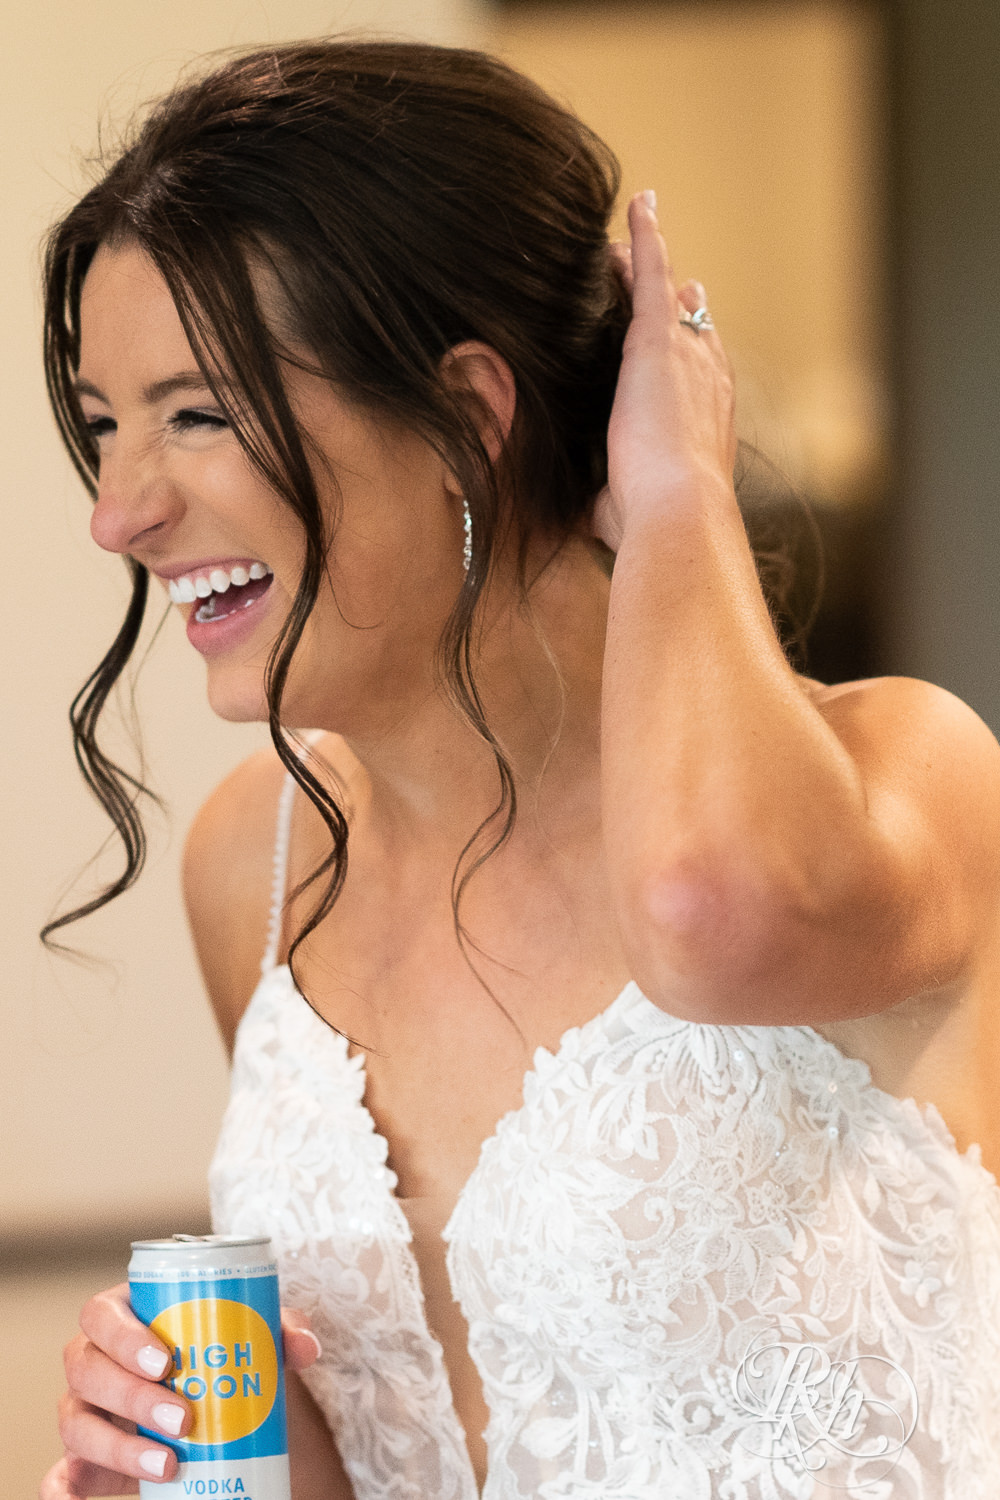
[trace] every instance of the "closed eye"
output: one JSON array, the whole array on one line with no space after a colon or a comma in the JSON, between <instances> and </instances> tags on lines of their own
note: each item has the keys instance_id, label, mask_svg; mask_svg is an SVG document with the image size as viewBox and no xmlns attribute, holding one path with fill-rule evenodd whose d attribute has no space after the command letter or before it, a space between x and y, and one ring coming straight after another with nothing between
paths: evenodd
<instances>
[{"instance_id":1,"label":"closed eye","mask_svg":"<svg viewBox=\"0 0 1000 1500\"><path fill-rule=\"evenodd\" d=\"M204 427L215 430L222 430L229 426L228 420L220 414L193 409L182 409L173 414L169 420L169 425L177 431L187 431L200 427Z\"/></svg>"},{"instance_id":2,"label":"closed eye","mask_svg":"<svg viewBox=\"0 0 1000 1500\"><path fill-rule=\"evenodd\" d=\"M175 432L182 434L198 430L211 431L220 431L229 427L228 421L221 413L204 411L197 409L180 409L168 418L168 426ZM117 422L107 415L99 415L86 420L87 430L95 442L117 431Z\"/></svg>"}]
</instances>

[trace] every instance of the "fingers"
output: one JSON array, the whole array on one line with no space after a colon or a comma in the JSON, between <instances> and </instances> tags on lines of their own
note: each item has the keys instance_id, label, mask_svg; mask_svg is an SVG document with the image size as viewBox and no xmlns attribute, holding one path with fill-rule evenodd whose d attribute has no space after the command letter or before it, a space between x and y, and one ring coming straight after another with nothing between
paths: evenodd
<instances>
[{"instance_id":1,"label":"fingers","mask_svg":"<svg viewBox=\"0 0 1000 1500\"><path fill-rule=\"evenodd\" d=\"M631 239L631 259L633 278L632 294L634 315L637 321L666 318L673 322L677 319L677 299L666 245L659 231L655 208L648 200L646 194L640 193L631 198L628 216Z\"/></svg>"},{"instance_id":2,"label":"fingers","mask_svg":"<svg viewBox=\"0 0 1000 1500\"><path fill-rule=\"evenodd\" d=\"M85 1304L80 1317L80 1327L85 1336L117 1364L147 1380L160 1380L172 1366L172 1354L131 1311L127 1284L123 1283L93 1297Z\"/></svg>"},{"instance_id":3,"label":"fingers","mask_svg":"<svg viewBox=\"0 0 1000 1500\"><path fill-rule=\"evenodd\" d=\"M177 1458L167 1445L135 1432L135 1424L173 1439L190 1432L193 1420L190 1404L157 1382L172 1366L172 1353L132 1313L124 1283L90 1299L80 1316L81 1333L66 1348L64 1358L69 1389L59 1405L59 1431L68 1454L43 1479L39 1500L81 1500L85 1497L136 1494L136 1480L169 1481L177 1475ZM290 1370L307 1369L320 1355L320 1346L305 1314L295 1309L282 1310L284 1353Z\"/></svg>"},{"instance_id":4,"label":"fingers","mask_svg":"<svg viewBox=\"0 0 1000 1500\"><path fill-rule=\"evenodd\" d=\"M322 1351L319 1340L310 1328L308 1316L298 1309L282 1308L281 1315L285 1362L289 1369L297 1372L309 1368L319 1357Z\"/></svg>"},{"instance_id":5,"label":"fingers","mask_svg":"<svg viewBox=\"0 0 1000 1500\"><path fill-rule=\"evenodd\" d=\"M592 534L613 552L617 552L622 539L622 522L609 485L605 485L599 493L594 503L591 521Z\"/></svg>"},{"instance_id":6,"label":"fingers","mask_svg":"<svg viewBox=\"0 0 1000 1500\"><path fill-rule=\"evenodd\" d=\"M666 246L659 229L655 211L655 194L639 193L630 201L629 221L632 238L632 252L629 258L629 289L632 296L634 315L639 319L667 317L675 325L682 313L692 314L707 307L707 297L704 286L698 280L689 280L676 289ZM701 337L712 334L713 327L694 330Z\"/></svg>"},{"instance_id":7,"label":"fingers","mask_svg":"<svg viewBox=\"0 0 1000 1500\"><path fill-rule=\"evenodd\" d=\"M632 269L631 248L622 242L615 241L610 244L610 253L613 267L631 300L634 279Z\"/></svg>"},{"instance_id":8,"label":"fingers","mask_svg":"<svg viewBox=\"0 0 1000 1500\"><path fill-rule=\"evenodd\" d=\"M182 1436L190 1430L193 1418L188 1403L168 1389L146 1378L139 1378L123 1368L92 1343L80 1336L66 1348L64 1360L70 1395L89 1407L161 1432L170 1437ZM77 1454L83 1451L66 1442Z\"/></svg>"},{"instance_id":9,"label":"fingers","mask_svg":"<svg viewBox=\"0 0 1000 1500\"><path fill-rule=\"evenodd\" d=\"M173 1365L172 1353L132 1313L125 1284L91 1298L80 1317L81 1333L65 1348L64 1361L69 1389L59 1406L59 1431L68 1454L62 1470L57 1466L45 1479L51 1490L44 1500L75 1500L79 1497L136 1493L135 1480L168 1480L177 1474L177 1459L170 1448L135 1432L135 1423L173 1439L190 1431L193 1419L189 1403L157 1382Z\"/></svg>"},{"instance_id":10,"label":"fingers","mask_svg":"<svg viewBox=\"0 0 1000 1500\"><path fill-rule=\"evenodd\" d=\"M677 293L679 305L688 313L695 313L700 307L708 306L704 288L701 283L695 280L689 280L679 287Z\"/></svg>"},{"instance_id":11,"label":"fingers","mask_svg":"<svg viewBox=\"0 0 1000 1500\"><path fill-rule=\"evenodd\" d=\"M68 1393L61 1400L59 1410L59 1432L70 1460L80 1460L85 1471L97 1470L134 1480L167 1480L176 1477L178 1464L174 1453L168 1448L115 1424L105 1415ZM89 1490L89 1494L105 1492Z\"/></svg>"}]
</instances>

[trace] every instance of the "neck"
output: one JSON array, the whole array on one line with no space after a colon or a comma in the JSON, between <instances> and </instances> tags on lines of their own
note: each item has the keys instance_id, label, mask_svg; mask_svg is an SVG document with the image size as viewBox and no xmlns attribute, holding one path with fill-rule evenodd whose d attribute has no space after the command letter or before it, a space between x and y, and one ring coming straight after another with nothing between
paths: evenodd
<instances>
[{"instance_id":1,"label":"neck","mask_svg":"<svg viewBox=\"0 0 1000 1500\"><path fill-rule=\"evenodd\" d=\"M608 579L590 545L573 537L536 578L529 557L527 605L509 576L499 578L482 601L482 624L476 635L472 672L488 724L512 770L521 807L532 807L543 782L546 809L559 809L597 772L602 657L608 605ZM442 690L402 703L391 731L372 738L345 736L350 761L347 778L350 801L385 841L460 846L497 805L500 787L495 755Z\"/></svg>"}]
</instances>

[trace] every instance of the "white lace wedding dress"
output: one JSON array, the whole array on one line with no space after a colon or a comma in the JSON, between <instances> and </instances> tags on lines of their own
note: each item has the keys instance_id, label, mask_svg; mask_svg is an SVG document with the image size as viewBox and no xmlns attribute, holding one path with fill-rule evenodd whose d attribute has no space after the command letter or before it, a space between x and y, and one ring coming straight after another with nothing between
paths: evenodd
<instances>
[{"instance_id":1,"label":"white lace wedding dress","mask_svg":"<svg viewBox=\"0 0 1000 1500\"><path fill-rule=\"evenodd\" d=\"M810 1500L837 1494L875 1500L994 1500L1000 1493L1000 1191L973 1148L960 1155L938 1114L875 1088L866 1069L807 1027L704 1026L671 1018L630 983L598 1017L565 1035L555 1055L540 1049L525 1080L523 1105L499 1121L446 1227L449 1270L490 1412L485 1500ZM324 1353L305 1379L333 1432L358 1500L475 1500L478 1492L439 1346L428 1330L408 1223L396 1198L386 1147L364 1105L364 1061L315 1015L274 960L292 793L285 787L275 877L276 904L263 976L239 1028L230 1100L210 1177L218 1232L270 1234L279 1259L284 1299L309 1313Z\"/></svg>"}]
</instances>

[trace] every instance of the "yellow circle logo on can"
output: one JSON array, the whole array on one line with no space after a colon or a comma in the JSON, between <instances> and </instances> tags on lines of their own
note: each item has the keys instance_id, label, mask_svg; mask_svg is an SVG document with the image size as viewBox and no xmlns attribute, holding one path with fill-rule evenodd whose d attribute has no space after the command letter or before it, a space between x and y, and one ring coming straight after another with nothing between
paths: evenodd
<instances>
[{"instance_id":1,"label":"yellow circle logo on can","mask_svg":"<svg viewBox=\"0 0 1000 1500\"><path fill-rule=\"evenodd\" d=\"M165 1383L191 1401L195 1424L184 1442L191 1444L220 1444L236 1442L252 1433L267 1420L277 1395L278 1363L274 1341L268 1324L254 1309L243 1303L221 1299L202 1299L176 1303L160 1312L149 1327L174 1353L174 1368Z\"/></svg>"}]
</instances>

